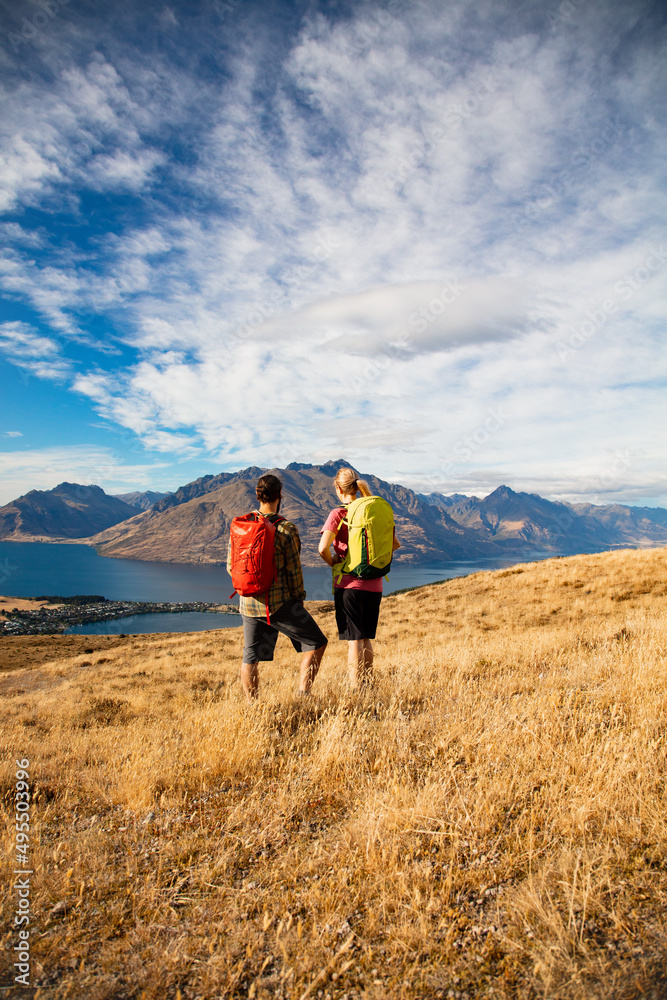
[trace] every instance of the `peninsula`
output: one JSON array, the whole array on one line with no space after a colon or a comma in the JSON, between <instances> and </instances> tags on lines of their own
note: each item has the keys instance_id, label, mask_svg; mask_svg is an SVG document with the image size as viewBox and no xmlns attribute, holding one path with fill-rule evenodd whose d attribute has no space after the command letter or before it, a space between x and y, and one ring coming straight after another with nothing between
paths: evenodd
<instances>
[{"instance_id":1,"label":"peninsula","mask_svg":"<svg viewBox=\"0 0 667 1000\"><path fill-rule=\"evenodd\" d=\"M0 636L44 635L61 633L76 625L107 621L138 615L151 614L175 614L187 612L206 612L238 615L238 609L232 606L206 602L149 602L98 600L84 604L50 603L38 600L31 601L0 596Z\"/></svg>"}]
</instances>

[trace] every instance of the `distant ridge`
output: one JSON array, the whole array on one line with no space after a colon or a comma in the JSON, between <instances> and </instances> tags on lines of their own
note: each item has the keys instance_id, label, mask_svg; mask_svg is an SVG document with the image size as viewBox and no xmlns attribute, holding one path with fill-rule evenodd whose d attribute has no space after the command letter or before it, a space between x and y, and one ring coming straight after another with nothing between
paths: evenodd
<instances>
[{"instance_id":1,"label":"distant ridge","mask_svg":"<svg viewBox=\"0 0 667 1000\"><path fill-rule=\"evenodd\" d=\"M29 540L36 537L74 539L84 538L136 515L138 510L117 497L109 496L98 486L63 482L51 490L45 491L33 490L0 508L0 540Z\"/></svg>"},{"instance_id":2,"label":"distant ridge","mask_svg":"<svg viewBox=\"0 0 667 1000\"><path fill-rule=\"evenodd\" d=\"M100 555L160 562L221 564L226 560L229 525L233 517L256 507L255 486L258 477L270 470L284 481L282 513L297 524L302 542L302 559L304 566L321 566L317 550L323 520L337 502L332 481L339 467L351 464L341 459L319 465L292 463L282 470L255 467L201 477L166 495L149 491L110 497L100 487L63 483L51 491L32 491L0 509L0 538L8 540L81 539L96 546ZM483 499L456 494L422 494L363 473L372 490L386 497L394 508L401 547L397 557L403 564L436 564L450 561L512 556L529 559L543 553L573 554L618 548L667 546L667 509L555 502L502 485ZM143 511L125 501L130 498L147 506Z\"/></svg>"},{"instance_id":3,"label":"distant ridge","mask_svg":"<svg viewBox=\"0 0 667 1000\"><path fill-rule=\"evenodd\" d=\"M101 555L168 562L225 563L227 550L229 525L233 517L256 507L255 484L261 474L273 471L283 482L282 513L297 524L302 542L302 563L307 566L322 565L317 549L322 525L328 513L338 503L332 481L339 467L350 464L339 459L320 466L294 462L285 469L270 470L253 467L237 472L204 477L182 487L127 524L118 524L90 539ZM478 558L503 552L499 546L477 537L475 533L455 522L448 513L431 505L411 490L365 473L371 489L387 498L393 506L401 543L400 558L403 563L433 563L445 560Z\"/></svg>"},{"instance_id":4,"label":"distant ridge","mask_svg":"<svg viewBox=\"0 0 667 1000\"><path fill-rule=\"evenodd\" d=\"M144 510L148 509L167 496L169 494L151 491L145 491L143 492L136 491L125 494L115 495L118 500L119 499L125 503L140 510Z\"/></svg>"},{"instance_id":5,"label":"distant ridge","mask_svg":"<svg viewBox=\"0 0 667 1000\"><path fill-rule=\"evenodd\" d=\"M427 502L444 510L459 524L475 532L480 540L492 541L508 550L517 550L525 546L570 554L623 547L649 547L667 544L667 510L660 508L637 508L616 504L611 505L573 504L549 501L535 494L514 491L503 484L483 499L474 496L431 494L422 495Z\"/></svg>"}]
</instances>

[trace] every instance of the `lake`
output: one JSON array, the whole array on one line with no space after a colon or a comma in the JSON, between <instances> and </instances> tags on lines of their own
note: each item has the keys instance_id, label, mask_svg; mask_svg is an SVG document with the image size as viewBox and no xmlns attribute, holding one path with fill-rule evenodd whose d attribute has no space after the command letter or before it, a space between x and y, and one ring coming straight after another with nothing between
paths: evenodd
<instances>
[{"instance_id":1,"label":"lake","mask_svg":"<svg viewBox=\"0 0 667 1000\"><path fill-rule=\"evenodd\" d=\"M66 634L79 635L127 635L156 633L207 631L241 626L242 622L240 615L209 612L178 612L176 613L152 613L128 616L124 618L73 626L65 630Z\"/></svg>"},{"instance_id":2,"label":"lake","mask_svg":"<svg viewBox=\"0 0 667 1000\"><path fill-rule=\"evenodd\" d=\"M0 594L26 598L48 595L66 596L96 594L115 600L186 602L197 601L229 603L233 585L224 566L154 563L136 560L104 558L88 545L27 542L0 542ZM465 575L485 569L496 569L513 565L529 558L525 556L465 562L446 562L438 566L403 566L397 557L384 588L386 593ZM196 631L208 628L231 627L239 619L231 619L229 625L210 624L211 616L205 613L190 612L182 615L161 615L135 616L143 620L142 632L167 631ZM308 600L331 600L330 570L323 564L321 569L303 569ZM130 634L127 618L78 628L95 629L102 626ZM536 553L532 559L553 557L554 553ZM199 615L197 627L192 627L193 619L184 620L189 615ZM172 621L172 628L161 628L162 620ZM108 634L97 631L78 634Z\"/></svg>"}]
</instances>

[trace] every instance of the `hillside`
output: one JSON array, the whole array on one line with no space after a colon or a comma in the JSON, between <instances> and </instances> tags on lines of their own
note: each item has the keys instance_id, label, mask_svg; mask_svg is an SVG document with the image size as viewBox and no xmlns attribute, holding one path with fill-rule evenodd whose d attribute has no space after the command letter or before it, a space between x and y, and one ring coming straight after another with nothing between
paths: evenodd
<instances>
[{"instance_id":1,"label":"hillside","mask_svg":"<svg viewBox=\"0 0 667 1000\"><path fill-rule=\"evenodd\" d=\"M1 675L3 755L2 784L8 802L15 792L15 753L29 759L33 804L31 832L33 983L44 997L242 998L297 1000L435 1000L439 998L518 1000L662 1000L667 990L667 812L664 807L667 754L667 549L576 556L481 573L384 599L376 645L377 689L365 699L347 691L344 644L337 642L330 605L319 605L318 619L332 640L310 700L297 700L296 656L287 640L279 639L275 662L261 668L261 702L249 711L238 683L241 629L187 635L1 639L0 666L31 656L35 666ZM12 886L11 832L2 858L4 883ZM0 960L8 982L12 959L6 947Z\"/></svg>"},{"instance_id":2,"label":"hillside","mask_svg":"<svg viewBox=\"0 0 667 1000\"><path fill-rule=\"evenodd\" d=\"M48 538L77 539L89 536L136 515L136 509L118 498L108 495L98 486L63 482L53 489L46 491L32 490L8 504L0 507L0 539L19 541L42 537Z\"/></svg>"},{"instance_id":3,"label":"hillside","mask_svg":"<svg viewBox=\"0 0 667 1000\"><path fill-rule=\"evenodd\" d=\"M237 472L203 476L169 494L137 492L109 498L99 487L63 484L50 491L33 491L0 509L0 538L12 540L85 539L104 556L162 562L221 564L226 560L229 525L233 517L256 506L254 487L259 476L270 470L284 481L283 514L297 524L302 540L302 563L308 567L322 565L317 551L321 526L336 500L332 482L338 468L349 463L341 460L317 466L294 462L285 469L264 470L254 466ZM565 553L590 552L629 547L653 547L667 544L667 510L614 505L570 504L551 501L502 486L483 499L460 495L418 494L405 487L364 474L373 491L387 497L394 509L402 546L396 558L405 564L440 564L449 560L471 560L511 555L528 559L544 552Z\"/></svg>"},{"instance_id":4,"label":"hillside","mask_svg":"<svg viewBox=\"0 0 667 1000\"><path fill-rule=\"evenodd\" d=\"M612 504L603 506L580 503L569 505L576 516L593 521L599 526L599 538L613 538L616 544L627 545L631 544L646 545L663 544L667 543L667 510L660 508L630 507L618 504Z\"/></svg>"},{"instance_id":5,"label":"hillside","mask_svg":"<svg viewBox=\"0 0 667 1000\"><path fill-rule=\"evenodd\" d=\"M237 473L205 477L176 491L130 522L110 528L91 539L101 555L157 561L191 563L223 563L226 558L230 524L233 517L256 507L255 485L259 476L270 470L283 481L282 514L297 523L302 541L302 563L307 566L322 565L317 550L321 528L329 512L337 503L333 482L337 469L346 463L341 460L320 466L294 464L285 469L264 470L253 467ZM447 512L430 505L411 490L369 475L365 476L372 490L389 499L394 509L398 534L402 543L400 562L411 563L473 558L500 553L500 549L492 542L478 539L475 533L456 523Z\"/></svg>"},{"instance_id":6,"label":"hillside","mask_svg":"<svg viewBox=\"0 0 667 1000\"><path fill-rule=\"evenodd\" d=\"M667 510L660 508L636 508L617 504L601 505L578 503L552 502L537 495L514 491L506 486L501 486L483 499L455 494L448 496L436 493L423 496L426 501L449 514L458 524L475 532L480 540L492 541L508 550L521 550L528 546L538 550L571 553L619 548L667 545Z\"/></svg>"}]
</instances>

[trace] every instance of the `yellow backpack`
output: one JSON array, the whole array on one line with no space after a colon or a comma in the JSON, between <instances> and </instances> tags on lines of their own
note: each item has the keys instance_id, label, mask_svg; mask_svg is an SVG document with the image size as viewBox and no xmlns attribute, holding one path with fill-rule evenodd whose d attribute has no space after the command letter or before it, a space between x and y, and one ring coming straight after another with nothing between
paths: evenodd
<instances>
[{"instance_id":1,"label":"yellow backpack","mask_svg":"<svg viewBox=\"0 0 667 1000\"><path fill-rule=\"evenodd\" d=\"M371 496L358 498L348 505L346 517L341 523L347 523L349 536L347 553L344 562L335 566L335 576L349 574L364 580L381 578L389 572L393 553L394 517L391 505L381 497Z\"/></svg>"}]
</instances>

